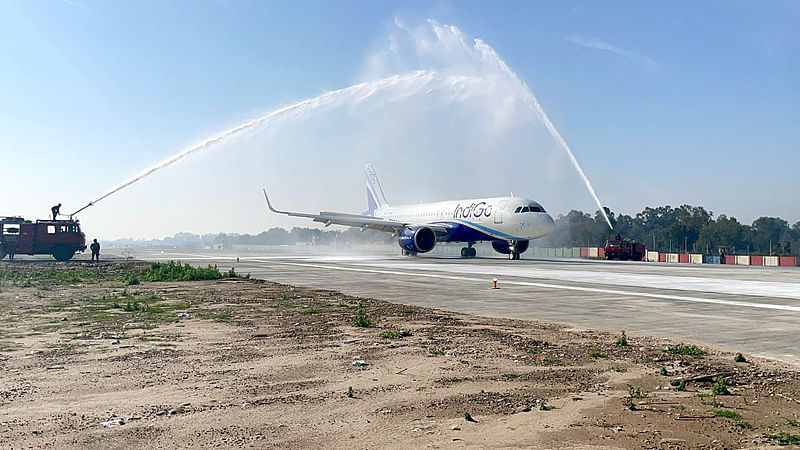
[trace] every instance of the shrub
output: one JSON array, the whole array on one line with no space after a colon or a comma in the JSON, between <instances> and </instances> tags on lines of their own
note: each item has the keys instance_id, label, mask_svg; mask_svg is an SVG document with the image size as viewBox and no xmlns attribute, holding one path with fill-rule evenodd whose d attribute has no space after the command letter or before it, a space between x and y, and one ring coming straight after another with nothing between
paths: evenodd
<instances>
[{"instance_id":1,"label":"shrub","mask_svg":"<svg viewBox=\"0 0 800 450\"><path fill-rule=\"evenodd\" d=\"M746 358L741 354L743 353L737 353L735 356L734 361L738 363L743 363L747 362Z\"/></svg>"},{"instance_id":2,"label":"shrub","mask_svg":"<svg viewBox=\"0 0 800 450\"><path fill-rule=\"evenodd\" d=\"M668 373L665 367L662 367L659 372L661 376L668 376Z\"/></svg>"},{"instance_id":3,"label":"shrub","mask_svg":"<svg viewBox=\"0 0 800 450\"><path fill-rule=\"evenodd\" d=\"M703 349L696 346L687 346L680 344L678 344L673 347L668 348L666 351L669 353L674 354L694 356L700 357L707 354L706 350Z\"/></svg>"},{"instance_id":4,"label":"shrub","mask_svg":"<svg viewBox=\"0 0 800 450\"><path fill-rule=\"evenodd\" d=\"M632 386L633 385L628 385L629 397L635 399L640 399L648 397L647 393L641 390L641 388Z\"/></svg>"},{"instance_id":5,"label":"shrub","mask_svg":"<svg viewBox=\"0 0 800 450\"><path fill-rule=\"evenodd\" d=\"M170 261L167 263L152 263L146 270L128 275L128 284L135 284L141 281L156 282L215 280L223 278L233 278L240 277L232 267L228 272L221 273L215 264L215 266L210 265L205 268L197 267L193 267L187 263L182 265L178 262Z\"/></svg>"},{"instance_id":6,"label":"shrub","mask_svg":"<svg viewBox=\"0 0 800 450\"><path fill-rule=\"evenodd\" d=\"M681 380L679 384L676 389L678 391L686 391L687 384L686 380Z\"/></svg>"},{"instance_id":7,"label":"shrub","mask_svg":"<svg viewBox=\"0 0 800 450\"><path fill-rule=\"evenodd\" d=\"M733 411L725 410L717 410L713 412L713 413L715 417L722 417L734 420L741 420L741 415Z\"/></svg>"},{"instance_id":8,"label":"shrub","mask_svg":"<svg viewBox=\"0 0 800 450\"><path fill-rule=\"evenodd\" d=\"M791 434L787 432L779 432L781 433L771 435L769 434L764 434L764 437L771 440L776 440L781 445L800 445L800 436Z\"/></svg>"},{"instance_id":9,"label":"shrub","mask_svg":"<svg viewBox=\"0 0 800 450\"><path fill-rule=\"evenodd\" d=\"M366 306L360 303L353 319L353 326L357 327L361 327L368 328L374 325L372 321L369 318L366 312Z\"/></svg>"},{"instance_id":10,"label":"shrub","mask_svg":"<svg viewBox=\"0 0 800 450\"><path fill-rule=\"evenodd\" d=\"M386 339L399 339L403 337L411 335L410 334L410 332L406 331L402 331L400 332L392 330L387 330L381 333L380 333L379 337Z\"/></svg>"},{"instance_id":11,"label":"shrub","mask_svg":"<svg viewBox=\"0 0 800 450\"><path fill-rule=\"evenodd\" d=\"M608 356L598 347L593 345L594 346L591 346L587 352L588 356L595 358L604 358Z\"/></svg>"},{"instance_id":12,"label":"shrub","mask_svg":"<svg viewBox=\"0 0 800 450\"><path fill-rule=\"evenodd\" d=\"M471 415L469 412L465 412L464 415L465 420L471 422L477 422Z\"/></svg>"},{"instance_id":13,"label":"shrub","mask_svg":"<svg viewBox=\"0 0 800 450\"><path fill-rule=\"evenodd\" d=\"M352 386L349 386L347 392L347 397L350 398L354 398L354 394Z\"/></svg>"},{"instance_id":14,"label":"shrub","mask_svg":"<svg viewBox=\"0 0 800 450\"><path fill-rule=\"evenodd\" d=\"M519 374L511 373L507 373L503 374L503 377L510 380L519 378L520 376Z\"/></svg>"},{"instance_id":15,"label":"shrub","mask_svg":"<svg viewBox=\"0 0 800 450\"><path fill-rule=\"evenodd\" d=\"M628 345L626 334L624 330L623 330L620 335L616 342L617 347L618 346L623 347Z\"/></svg>"},{"instance_id":16,"label":"shrub","mask_svg":"<svg viewBox=\"0 0 800 450\"><path fill-rule=\"evenodd\" d=\"M716 377L714 380L714 384L712 388L712 395L729 395L731 394L727 387L726 383L722 377Z\"/></svg>"}]
</instances>

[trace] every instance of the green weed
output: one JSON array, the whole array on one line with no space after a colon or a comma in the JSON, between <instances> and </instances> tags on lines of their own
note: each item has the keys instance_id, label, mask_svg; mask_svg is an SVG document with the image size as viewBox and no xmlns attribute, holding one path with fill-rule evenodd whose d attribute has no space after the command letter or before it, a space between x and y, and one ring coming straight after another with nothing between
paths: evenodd
<instances>
[{"instance_id":1,"label":"green weed","mask_svg":"<svg viewBox=\"0 0 800 450\"><path fill-rule=\"evenodd\" d=\"M357 311L352 322L353 326L358 327L368 328L373 326L374 324L369 318L366 312L366 307L363 303L359 303Z\"/></svg>"},{"instance_id":2,"label":"green weed","mask_svg":"<svg viewBox=\"0 0 800 450\"><path fill-rule=\"evenodd\" d=\"M412 335L409 331L401 331L387 330L379 334L379 337L386 339L398 339Z\"/></svg>"},{"instance_id":3,"label":"green weed","mask_svg":"<svg viewBox=\"0 0 800 450\"><path fill-rule=\"evenodd\" d=\"M589 356L595 358L605 358L608 356L598 347L593 345L588 349L587 354Z\"/></svg>"},{"instance_id":4,"label":"green weed","mask_svg":"<svg viewBox=\"0 0 800 450\"><path fill-rule=\"evenodd\" d=\"M731 395L731 394L727 387L726 383L722 377L716 377L714 380L714 384L712 388L712 394L715 395Z\"/></svg>"},{"instance_id":5,"label":"green weed","mask_svg":"<svg viewBox=\"0 0 800 450\"><path fill-rule=\"evenodd\" d=\"M725 410L714 410L713 413L714 417L721 417L731 419L736 421L741 420L741 415L733 411Z\"/></svg>"},{"instance_id":6,"label":"green weed","mask_svg":"<svg viewBox=\"0 0 800 450\"><path fill-rule=\"evenodd\" d=\"M506 373L502 375L505 378L510 380L519 378L520 376L519 374L511 373Z\"/></svg>"},{"instance_id":7,"label":"green weed","mask_svg":"<svg viewBox=\"0 0 800 450\"><path fill-rule=\"evenodd\" d=\"M173 281L190 281L213 280L224 278L244 278L232 268L227 272L220 272L216 265L214 266L209 265L205 268L197 267L193 267L187 263L182 265L178 262L170 261L167 263L153 263L145 270L135 273L129 274L127 280L130 285L132 281L164 282Z\"/></svg>"},{"instance_id":8,"label":"green weed","mask_svg":"<svg viewBox=\"0 0 800 450\"><path fill-rule=\"evenodd\" d=\"M626 334L624 330L623 330L620 335L616 342L616 345L621 347L628 346L628 343Z\"/></svg>"},{"instance_id":9,"label":"green weed","mask_svg":"<svg viewBox=\"0 0 800 450\"><path fill-rule=\"evenodd\" d=\"M670 347L666 350L668 353L682 355L686 355L698 357L706 356L707 351L703 349L696 346L687 346L679 344L672 347Z\"/></svg>"},{"instance_id":10,"label":"green weed","mask_svg":"<svg viewBox=\"0 0 800 450\"><path fill-rule=\"evenodd\" d=\"M789 432L781 432L777 434L764 434L764 437L768 439L777 441L781 445L800 445L800 436L788 433Z\"/></svg>"}]
</instances>

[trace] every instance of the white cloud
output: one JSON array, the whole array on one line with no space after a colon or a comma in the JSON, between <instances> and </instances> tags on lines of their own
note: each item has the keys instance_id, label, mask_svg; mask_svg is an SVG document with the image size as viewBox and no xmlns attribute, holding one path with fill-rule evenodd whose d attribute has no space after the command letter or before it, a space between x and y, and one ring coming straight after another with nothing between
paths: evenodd
<instances>
[{"instance_id":1,"label":"white cloud","mask_svg":"<svg viewBox=\"0 0 800 450\"><path fill-rule=\"evenodd\" d=\"M650 57L644 54L623 48L595 38L589 38L573 34L565 37L566 40L576 45L592 49L613 53L624 57L642 65L649 70L654 71L658 69L658 64Z\"/></svg>"}]
</instances>

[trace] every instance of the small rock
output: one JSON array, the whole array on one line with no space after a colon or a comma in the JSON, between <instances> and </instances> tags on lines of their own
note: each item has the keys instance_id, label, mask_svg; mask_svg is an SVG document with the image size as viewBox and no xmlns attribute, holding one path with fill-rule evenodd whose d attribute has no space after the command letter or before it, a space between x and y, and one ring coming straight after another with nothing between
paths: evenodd
<instances>
[{"instance_id":1,"label":"small rock","mask_svg":"<svg viewBox=\"0 0 800 450\"><path fill-rule=\"evenodd\" d=\"M459 431L462 429L459 426L454 424L455 425L453 425L449 428L454 431Z\"/></svg>"}]
</instances>

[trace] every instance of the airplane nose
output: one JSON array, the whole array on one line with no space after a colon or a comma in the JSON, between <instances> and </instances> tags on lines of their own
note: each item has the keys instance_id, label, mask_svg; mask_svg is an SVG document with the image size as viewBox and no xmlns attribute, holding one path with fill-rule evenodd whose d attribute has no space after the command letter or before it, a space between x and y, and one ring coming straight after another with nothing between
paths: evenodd
<instances>
[{"instance_id":1,"label":"airplane nose","mask_svg":"<svg viewBox=\"0 0 800 450\"><path fill-rule=\"evenodd\" d=\"M553 218L548 214L546 214L546 218L544 221L544 227L546 234L549 234L553 232L555 228L555 223Z\"/></svg>"}]
</instances>

